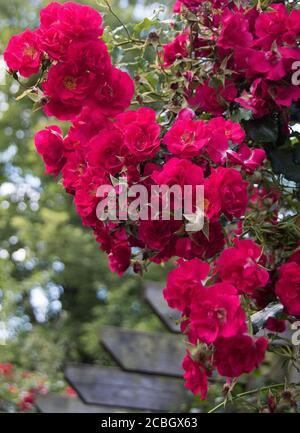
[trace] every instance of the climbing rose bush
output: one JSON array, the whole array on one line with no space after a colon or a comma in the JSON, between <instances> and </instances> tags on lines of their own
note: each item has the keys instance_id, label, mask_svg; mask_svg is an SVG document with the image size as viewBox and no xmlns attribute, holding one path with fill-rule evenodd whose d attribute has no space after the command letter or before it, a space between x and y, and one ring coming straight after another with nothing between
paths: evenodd
<instances>
[{"instance_id":1,"label":"climbing rose bush","mask_svg":"<svg viewBox=\"0 0 300 433\"><path fill-rule=\"evenodd\" d=\"M170 261L176 266L169 274L163 294L168 304L182 313L180 325L187 342L187 354L183 362L185 384L192 392L206 398L209 377L218 374L225 377L229 388L243 373L250 373L264 362L266 349L272 351L272 343L287 326L300 318L299 205L299 133L293 127L299 119L300 87L293 83L294 63L300 60L300 10L281 3L221 0L176 0L173 19L164 21L157 15L129 28L123 25L113 32L104 29L101 14L93 8L70 2L52 3L40 11L40 27L12 37L4 53L9 72L17 81L39 74L19 98L27 96L53 120L68 121L66 134L54 124L35 134L35 145L45 164L46 173L61 177L66 191L73 196L75 206L83 224L90 227L100 248L107 253L111 270L121 275L131 267L134 272L142 274L151 262L158 264ZM193 198L197 186L204 186L204 227L196 232L186 230L186 214L179 221L173 213L170 220L164 220L162 211L155 218L123 220L120 215L103 222L97 216L97 208L101 199L96 192L105 184L118 195L123 187L142 185L150 191L153 186L191 185ZM252 326L251 315L274 305L281 306L278 317L268 314L258 330ZM131 49L134 54L135 62L126 57ZM295 358L291 349L289 361L295 364ZM197 211L194 199L193 210Z\"/></svg>"}]
</instances>

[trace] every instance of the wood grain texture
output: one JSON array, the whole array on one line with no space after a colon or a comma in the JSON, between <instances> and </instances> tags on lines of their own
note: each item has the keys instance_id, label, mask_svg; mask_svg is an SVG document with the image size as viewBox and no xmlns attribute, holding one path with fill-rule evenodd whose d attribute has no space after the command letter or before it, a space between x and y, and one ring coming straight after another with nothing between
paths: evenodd
<instances>
[{"instance_id":1,"label":"wood grain texture","mask_svg":"<svg viewBox=\"0 0 300 433\"><path fill-rule=\"evenodd\" d=\"M103 367L88 365L75 365L68 365L65 371L65 378L78 393L81 399L87 404L101 405L117 407L122 407L145 410L158 411L181 411L190 400L191 396L184 388L183 380L174 378L125 372L117 368L111 367Z\"/></svg>"},{"instance_id":2,"label":"wood grain texture","mask_svg":"<svg viewBox=\"0 0 300 433\"><path fill-rule=\"evenodd\" d=\"M100 337L101 341L105 348L112 356L122 369L129 371L167 376L182 377L183 375L182 362L185 355L185 349L184 338L179 335L174 335L166 333L160 333L140 332L110 327L106 327L101 330Z\"/></svg>"},{"instance_id":3,"label":"wood grain texture","mask_svg":"<svg viewBox=\"0 0 300 433\"><path fill-rule=\"evenodd\" d=\"M150 306L160 319L171 332L176 333L180 333L180 327L178 323L181 316L179 311L174 309L170 309L162 294L162 288L154 284L150 284L145 288L144 297L145 299Z\"/></svg>"}]
</instances>

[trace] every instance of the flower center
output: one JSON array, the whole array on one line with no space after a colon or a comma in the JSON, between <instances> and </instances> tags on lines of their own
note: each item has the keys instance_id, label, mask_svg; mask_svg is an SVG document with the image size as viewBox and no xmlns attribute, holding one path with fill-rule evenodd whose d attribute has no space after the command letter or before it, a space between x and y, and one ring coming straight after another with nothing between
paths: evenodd
<instances>
[{"instance_id":1,"label":"flower center","mask_svg":"<svg viewBox=\"0 0 300 433\"><path fill-rule=\"evenodd\" d=\"M76 80L75 78L71 76L67 76L66 78L65 76L63 83L65 88L69 89L67 90L72 90L76 89Z\"/></svg>"},{"instance_id":2,"label":"flower center","mask_svg":"<svg viewBox=\"0 0 300 433\"><path fill-rule=\"evenodd\" d=\"M32 58L36 55L37 51L34 47L30 46L26 46L23 51L23 54L26 56L28 56Z\"/></svg>"}]
</instances>

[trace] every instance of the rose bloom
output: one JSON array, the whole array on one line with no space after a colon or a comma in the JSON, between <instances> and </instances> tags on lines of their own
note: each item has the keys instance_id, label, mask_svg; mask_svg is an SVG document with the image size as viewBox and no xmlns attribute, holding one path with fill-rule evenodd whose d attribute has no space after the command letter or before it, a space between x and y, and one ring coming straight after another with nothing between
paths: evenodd
<instances>
[{"instance_id":1,"label":"rose bloom","mask_svg":"<svg viewBox=\"0 0 300 433\"><path fill-rule=\"evenodd\" d=\"M138 235L138 239L140 240L149 248L156 251L165 252L165 249L171 248L173 247L172 242L175 237L174 233L181 227L182 223L181 221L155 220L141 220L139 226Z\"/></svg>"},{"instance_id":2,"label":"rose bloom","mask_svg":"<svg viewBox=\"0 0 300 433\"><path fill-rule=\"evenodd\" d=\"M169 152L173 153L173 154L183 158L190 158L201 155L201 150L208 144L209 138L207 124L203 121L197 121L182 119L184 120L176 120L172 126L168 131L164 137L163 142L167 145Z\"/></svg>"},{"instance_id":3,"label":"rose bloom","mask_svg":"<svg viewBox=\"0 0 300 433\"><path fill-rule=\"evenodd\" d=\"M167 285L163 292L164 297L171 308L176 308L181 311L185 310L186 308L190 306L194 293L198 290L199 286L202 286L202 281L208 276L209 266L207 263L203 262L197 258L188 261L180 260L178 262L179 266L175 269L168 273L167 280Z\"/></svg>"},{"instance_id":4,"label":"rose bloom","mask_svg":"<svg viewBox=\"0 0 300 433\"><path fill-rule=\"evenodd\" d=\"M177 59L186 57L188 55L187 44L189 37L187 33L182 33L175 37L175 38L171 43L163 45L163 53L164 67L170 67Z\"/></svg>"},{"instance_id":5,"label":"rose bloom","mask_svg":"<svg viewBox=\"0 0 300 433\"><path fill-rule=\"evenodd\" d=\"M237 377L244 373L249 373L263 362L268 343L267 339L263 337L254 340L251 336L245 335L237 335L230 338L219 338L215 343L215 350L214 357L215 365L220 375L232 378Z\"/></svg>"},{"instance_id":6,"label":"rose bloom","mask_svg":"<svg viewBox=\"0 0 300 433\"><path fill-rule=\"evenodd\" d=\"M202 185L204 181L203 174L203 169L190 161L173 157L166 162L163 166L162 171L155 171L152 175L153 180L159 185L166 185L170 186L174 185L178 185L183 187L185 185Z\"/></svg>"},{"instance_id":7,"label":"rose bloom","mask_svg":"<svg viewBox=\"0 0 300 433\"><path fill-rule=\"evenodd\" d=\"M207 373L205 367L201 364L192 360L188 353L184 359L182 366L185 371L184 375L185 383L185 387L191 390L195 396L196 395L201 394L201 400L205 400L207 392L208 386L207 377Z\"/></svg>"},{"instance_id":8,"label":"rose bloom","mask_svg":"<svg viewBox=\"0 0 300 433\"><path fill-rule=\"evenodd\" d=\"M64 156L64 147L62 133L61 129L57 125L49 126L35 134L35 144L37 151L42 157L45 164L46 174L53 174L57 176L66 162L66 158Z\"/></svg>"},{"instance_id":9,"label":"rose bloom","mask_svg":"<svg viewBox=\"0 0 300 433\"><path fill-rule=\"evenodd\" d=\"M287 310L289 314L296 316L300 316L300 265L295 262L289 262L282 265L279 269L279 276L275 288L276 294L284 306Z\"/></svg>"},{"instance_id":10,"label":"rose bloom","mask_svg":"<svg viewBox=\"0 0 300 433\"><path fill-rule=\"evenodd\" d=\"M191 97L188 97L188 102L191 106L196 108L198 110L205 111L213 115L217 116L222 115L226 108L226 102L232 102L236 98L237 94L237 90L233 82L229 80L225 80L225 84L217 89L209 85L209 79L196 88L195 95Z\"/></svg>"},{"instance_id":11,"label":"rose bloom","mask_svg":"<svg viewBox=\"0 0 300 433\"><path fill-rule=\"evenodd\" d=\"M255 290L261 288L265 287L269 279L269 273L259 265L258 262L262 254L262 250L260 246L255 243L251 240L241 240L236 242L235 247L231 247L224 250L217 261L216 265L219 275L222 280L232 284L237 287L240 293L245 294L253 295Z\"/></svg>"},{"instance_id":12,"label":"rose bloom","mask_svg":"<svg viewBox=\"0 0 300 433\"><path fill-rule=\"evenodd\" d=\"M66 2L63 4L53 2L41 10L40 17L40 27L39 32L43 48L52 59L57 60L64 58L68 49L70 43L74 41L85 41L90 42L99 38L103 34L102 22L102 18L99 12L89 6L79 4L71 2Z\"/></svg>"},{"instance_id":13,"label":"rose bloom","mask_svg":"<svg viewBox=\"0 0 300 433\"><path fill-rule=\"evenodd\" d=\"M218 46L225 49L233 49L237 47L246 47L251 45L253 38L252 34L249 31L249 26L248 22L243 13L233 12L229 11L229 9L226 9L222 18L221 33L217 43Z\"/></svg>"},{"instance_id":14,"label":"rose bloom","mask_svg":"<svg viewBox=\"0 0 300 433\"><path fill-rule=\"evenodd\" d=\"M212 286L199 288L192 301L190 309L191 331L192 343L196 343L199 340L208 344L214 342L219 336L231 337L239 333L243 332L247 329L245 321L246 317L245 313L241 306L237 290L234 286L226 283L217 283Z\"/></svg>"},{"instance_id":15,"label":"rose bloom","mask_svg":"<svg viewBox=\"0 0 300 433\"><path fill-rule=\"evenodd\" d=\"M105 173L98 169L88 167L84 174L80 177L76 188L74 200L76 207L77 212L80 216L84 225L95 226L97 221L96 209L100 199L97 195L98 188L102 185L107 185L109 181Z\"/></svg>"},{"instance_id":16,"label":"rose bloom","mask_svg":"<svg viewBox=\"0 0 300 433\"><path fill-rule=\"evenodd\" d=\"M124 139L124 143L129 150L127 158L129 162L136 163L144 161L144 160L153 158L159 150L160 142L160 127L156 120L156 113L153 109L143 107L135 111L128 111L117 116L115 126L123 133Z\"/></svg>"},{"instance_id":17,"label":"rose bloom","mask_svg":"<svg viewBox=\"0 0 300 433\"><path fill-rule=\"evenodd\" d=\"M130 104L134 94L134 83L130 76L126 73L117 68L111 67L108 74L106 71L101 77L97 76L97 82L93 88L93 101L101 110L104 115L109 116L114 116L124 111Z\"/></svg>"},{"instance_id":18,"label":"rose bloom","mask_svg":"<svg viewBox=\"0 0 300 433\"><path fill-rule=\"evenodd\" d=\"M248 198L247 189L248 183L244 181L239 171L232 168L228 168L218 167L217 169L213 169L212 173L206 181L205 186L205 190L207 207L206 211L209 218L213 218L219 215L221 210L229 220L233 217L239 218L245 214L245 213L248 202Z\"/></svg>"},{"instance_id":19,"label":"rose bloom","mask_svg":"<svg viewBox=\"0 0 300 433\"><path fill-rule=\"evenodd\" d=\"M4 59L10 69L14 71L18 71L21 75L25 77L29 77L39 71L40 65L42 60L43 54L40 48L40 42L37 33L27 30L22 33L17 35L12 36L5 50L4 55Z\"/></svg>"},{"instance_id":20,"label":"rose bloom","mask_svg":"<svg viewBox=\"0 0 300 433\"><path fill-rule=\"evenodd\" d=\"M129 246L127 241L123 240L118 240L120 241L114 242L110 253L109 254L109 266L112 272L116 272L120 277L127 270L130 265L131 261L131 250Z\"/></svg>"},{"instance_id":21,"label":"rose bloom","mask_svg":"<svg viewBox=\"0 0 300 433\"><path fill-rule=\"evenodd\" d=\"M176 255L183 258L187 259L191 259L195 257L207 259L212 257L224 248L224 236L221 224L217 221L215 222L210 222L208 230L208 237L204 234L202 230L195 233L191 233L189 237L182 237L177 240L176 247Z\"/></svg>"},{"instance_id":22,"label":"rose bloom","mask_svg":"<svg viewBox=\"0 0 300 433\"><path fill-rule=\"evenodd\" d=\"M87 154L87 160L91 167L100 168L113 175L114 175L121 171L124 164L124 158L127 151L123 143L123 139L122 135L119 131L115 130L103 130L96 136L92 138L88 145Z\"/></svg>"},{"instance_id":23,"label":"rose bloom","mask_svg":"<svg viewBox=\"0 0 300 433\"><path fill-rule=\"evenodd\" d=\"M53 115L54 116L61 120L73 120L80 112L90 95L95 78L94 74L80 68L80 66L73 64L58 63L50 68L47 79L43 84L43 88L45 95L49 98L49 102L44 107L45 113L49 116Z\"/></svg>"}]
</instances>

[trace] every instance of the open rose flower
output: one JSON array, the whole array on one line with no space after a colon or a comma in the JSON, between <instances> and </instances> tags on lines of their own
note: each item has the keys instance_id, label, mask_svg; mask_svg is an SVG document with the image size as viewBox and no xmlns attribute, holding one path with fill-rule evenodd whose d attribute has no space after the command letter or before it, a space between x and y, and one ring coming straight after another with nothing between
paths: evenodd
<instances>
[{"instance_id":1,"label":"open rose flower","mask_svg":"<svg viewBox=\"0 0 300 433\"><path fill-rule=\"evenodd\" d=\"M262 249L251 240L241 240L236 242L235 247L228 248L223 251L216 263L217 269L222 280L232 284L242 293L246 294L253 295L255 290L261 288L265 287L269 279L269 273L257 262L260 260L262 253Z\"/></svg>"},{"instance_id":2,"label":"open rose flower","mask_svg":"<svg viewBox=\"0 0 300 433\"><path fill-rule=\"evenodd\" d=\"M14 71L18 71L21 75L25 77L29 77L34 74L38 72L40 67L43 56L40 46L40 40L37 32L33 32L29 30L27 30L22 33L17 35L12 36L5 50L4 55L4 59L10 69Z\"/></svg>"},{"instance_id":3,"label":"open rose flower","mask_svg":"<svg viewBox=\"0 0 300 433\"><path fill-rule=\"evenodd\" d=\"M241 306L237 290L234 286L226 283L217 283L212 286L199 288L194 298L190 308L191 334L196 341L199 340L206 343L212 343L219 337L231 337L243 332L247 329L245 321L246 317L245 312Z\"/></svg>"},{"instance_id":4,"label":"open rose flower","mask_svg":"<svg viewBox=\"0 0 300 433\"><path fill-rule=\"evenodd\" d=\"M275 289L277 295L282 303L286 308L289 314L297 316L300 316L300 265L295 262L289 262L282 265L279 269L279 277L276 284Z\"/></svg>"},{"instance_id":5,"label":"open rose flower","mask_svg":"<svg viewBox=\"0 0 300 433\"><path fill-rule=\"evenodd\" d=\"M55 125L46 127L44 130L39 131L35 136L35 144L37 151L42 157L45 164L46 172L48 174L53 174L57 176L60 172L66 162L66 158L64 156L64 147L62 133L61 129Z\"/></svg>"},{"instance_id":6,"label":"open rose flower","mask_svg":"<svg viewBox=\"0 0 300 433\"><path fill-rule=\"evenodd\" d=\"M218 371L222 376L231 377L229 378L237 377L244 373L249 373L263 362L268 343L267 339L263 337L254 340L251 336L245 335L237 335L230 338L219 338L215 343L214 361Z\"/></svg>"}]
</instances>

